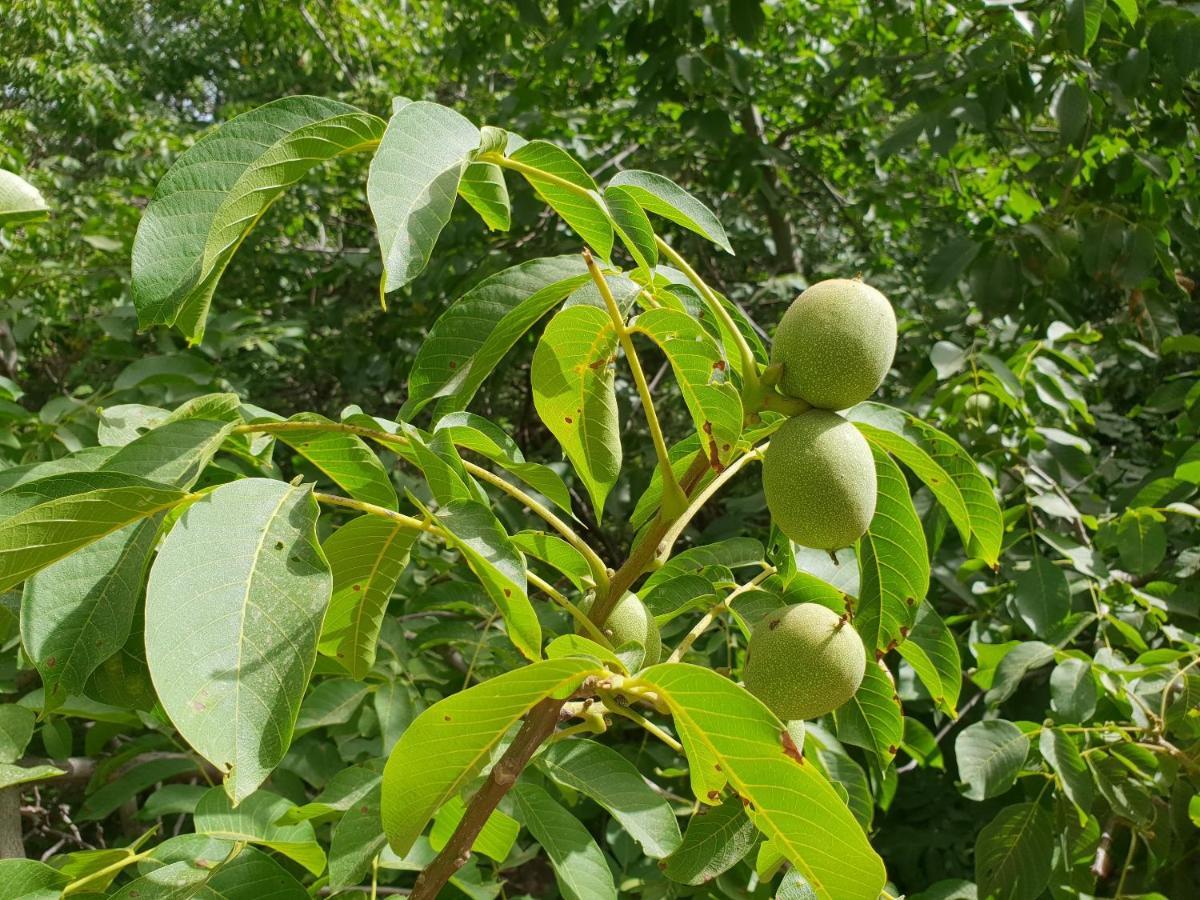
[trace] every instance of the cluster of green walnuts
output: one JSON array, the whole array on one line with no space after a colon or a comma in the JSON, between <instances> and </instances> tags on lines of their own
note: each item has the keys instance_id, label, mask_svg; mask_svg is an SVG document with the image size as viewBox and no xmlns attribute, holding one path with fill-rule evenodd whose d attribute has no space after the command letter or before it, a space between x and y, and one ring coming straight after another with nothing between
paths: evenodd
<instances>
[{"instance_id":1,"label":"cluster of green walnuts","mask_svg":"<svg viewBox=\"0 0 1200 900\"><path fill-rule=\"evenodd\" d=\"M772 363L779 366L778 390L785 396L803 401L810 408L788 419L773 436L763 460L763 489L773 521L787 537L804 546L831 551L850 545L864 534L875 512L877 495L875 467L871 449L858 429L838 413L868 398L880 386L894 359L897 337L896 315L885 295L858 280L832 279L810 286L789 307L778 326L772 349ZM746 687L784 720L814 719L835 709L853 697L864 677L866 658L863 642L844 616L816 603L804 603L767 616L753 630L743 675Z\"/></svg>"}]
</instances>

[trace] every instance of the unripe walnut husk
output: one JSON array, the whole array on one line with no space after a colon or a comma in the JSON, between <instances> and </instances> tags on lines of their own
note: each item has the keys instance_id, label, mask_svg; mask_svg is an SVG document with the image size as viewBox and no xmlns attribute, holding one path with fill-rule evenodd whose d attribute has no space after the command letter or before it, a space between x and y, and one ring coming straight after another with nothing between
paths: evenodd
<instances>
[{"instance_id":1,"label":"unripe walnut husk","mask_svg":"<svg viewBox=\"0 0 1200 900\"><path fill-rule=\"evenodd\" d=\"M662 653L662 645L659 628L653 616L635 593L626 593L613 609L602 628L615 649L630 642L641 644L645 649L642 667L648 667L658 663ZM590 611L592 602L589 598L580 605L581 610L586 613Z\"/></svg>"},{"instance_id":2,"label":"unripe walnut husk","mask_svg":"<svg viewBox=\"0 0 1200 900\"><path fill-rule=\"evenodd\" d=\"M869 444L855 426L836 413L815 409L788 419L772 437L763 461L762 478L765 497L772 518L783 533L796 543L816 549L835 550L852 544L865 532L875 512L877 493L875 465Z\"/></svg>"},{"instance_id":3,"label":"unripe walnut husk","mask_svg":"<svg viewBox=\"0 0 1200 900\"><path fill-rule=\"evenodd\" d=\"M817 408L836 410L846 409L870 397L883 381L894 359L897 340L897 323L891 304L881 292L859 280L849 279L831 279L809 286L791 305L782 317L773 340L771 361L783 366L778 388L785 395L803 400Z\"/></svg>"},{"instance_id":4,"label":"unripe walnut husk","mask_svg":"<svg viewBox=\"0 0 1200 900\"><path fill-rule=\"evenodd\" d=\"M805 602L765 616L752 631L743 676L746 688L784 721L813 719L837 709L856 693L865 675L866 653L862 640L849 622L827 607Z\"/></svg>"}]
</instances>

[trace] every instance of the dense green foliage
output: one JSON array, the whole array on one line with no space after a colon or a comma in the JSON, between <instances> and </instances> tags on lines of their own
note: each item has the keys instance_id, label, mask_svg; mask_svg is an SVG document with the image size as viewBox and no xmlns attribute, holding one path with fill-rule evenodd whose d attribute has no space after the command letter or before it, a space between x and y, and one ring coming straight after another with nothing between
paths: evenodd
<instances>
[{"instance_id":1,"label":"dense green foliage","mask_svg":"<svg viewBox=\"0 0 1200 900\"><path fill-rule=\"evenodd\" d=\"M1 862L0 899L36 889L122 892L138 875L196 885L199 859L213 892L269 878L304 897L304 886L410 885L464 818L484 762L503 751L521 717L558 697L573 737L548 743L487 822L445 896L528 896L871 897L882 883L915 898L1185 896L1200 879L1200 540L1200 317L1196 304L1200 15L1167 0L1031 0L1009 3L580 0L452 3L330 0L293 4L18 0L0 12L0 165L41 193L0 180L0 691L0 834L21 822L28 863ZM895 304L901 340L879 397L845 413L871 447L878 482L875 514L855 548L830 555L792 546L766 517L756 453L780 422L752 387L775 325L801 288L825 278L860 276ZM787 730L737 685L751 628L771 611L801 601L849 611L871 659L856 697L826 718ZM667 535L637 593L661 627L663 664L637 642L613 642L570 603L602 595L611 574L547 523L555 517L613 567L723 466L721 490ZM675 470L665 483L625 339L638 350ZM578 253L584 244L627 271L608 275L616 319ZM200 142L244 130L216 167ZM199 683L214 654L237 679ZM699 485L684 474L696 456L716 459ZM253 629L245 646L221 625L239 617ZM464 176L445 193L444 172L470 156ZM424 195L402 176L431 171ZM189 191L220 186L203 210ZM262 135L289 138L263 159Z\"/></svg>"}]
</instances>

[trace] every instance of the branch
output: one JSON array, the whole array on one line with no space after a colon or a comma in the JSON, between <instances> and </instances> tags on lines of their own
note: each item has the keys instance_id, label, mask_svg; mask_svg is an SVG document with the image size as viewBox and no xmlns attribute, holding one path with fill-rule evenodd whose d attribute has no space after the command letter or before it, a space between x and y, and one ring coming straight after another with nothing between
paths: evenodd
<instances>
[{"instance_id":1,"label":"branch","mask_svg":"<svg viewBox=\"0 0 1200 900\"><path fill-rule=\"evenodd\" d=\"M411 895L414 900L434 900L451 876L469 859L470 849L493 811L514 783L537 750L553 733L561 718L566 700L547 699L536 705L525 719L516 737L488 775L482 788L472 797L458 826L448 842L417 879ZM626 561L610 579L607 593L599 594L588 615L594 625L602 625L618 601L654 560L656 548L673 520L664 517L661 511L641 543L635 547ZM694 488L708 467L707 454L699 452L680 484L685 494Z\"/></svg>"}]
</instances>

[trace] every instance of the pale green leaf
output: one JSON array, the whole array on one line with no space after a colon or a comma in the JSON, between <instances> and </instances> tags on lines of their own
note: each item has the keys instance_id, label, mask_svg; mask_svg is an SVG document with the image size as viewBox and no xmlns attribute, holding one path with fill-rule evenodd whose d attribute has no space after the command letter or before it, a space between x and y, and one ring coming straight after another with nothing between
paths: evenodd
<instances>
[{"instance_id":1,"label":"pale green leaf","mask_svg":"<svg viewBox=\"0 0 1200 900\"><path fill-rule=\"evenodd\" d=\"M578 550L556 535L538 531L522 531L512 536L512 541L517 548L528 556L541 560L566 577L577 590L583 591L592 581L592 574L586 559Z\"/></svg>"},{"instance_id":2,"label":"pale green leaf","mask_svg":"<svg viewBox=\"0 0 1200 900\"><path fill-rule=\"evenodd\" d=\"M616 654L588 638L573 634L565 634L550 640L545 649L545 654L548 659L556 659L570 657L580 657L590 659L610 667L616 672L627 673L627 667Z\"/></svg>"},{"instance_id":3,"label":"pale green leaf","mask_svg":"<svg viewBox=\"0 0 1200 900\"><path fill-rule=\"evenodd\" d=\"M696 319L678 310L655 308L642 313L635 321L633 330L646 335L656 342L663 351L671 365L703 446L716 469L729 463L741 434L743 412L739 393L728 377L728 361L721 350Z\"/></svg>"},{"instance_id":4,"label":"pale green leaf","mask_svg":"<svg viewBox=\"0 0 1200 900\"><path fill-rule=\"evenodd\" d=\"M320 652L335 658L357 679L362 680L373 666L384 615L393 590L408 561L410 549L418 533L382 516L365 515L349 521L326 539L323 549L332 572L332 595L322 628L319 645Z\"/></svg>"},{"instance_id":5,"label":"pale green leaf","mask_svg":"<svg viewBox=\"0 0 1200 900\"><path fill-rule=\"evenodd\" d=\"M657 859L665 858L680 846L681 837L675 815L669 803L660 795L650 788L637 768L618 752L604 745L584 739L552 743L537 759L537 764L551 779L594 800L608 811L634 840L640 844L645 855Z\"/></svg>"},{"instance_id":6,"label":"pale green leaf","mask_svg":"<svg viewBox=\"0 0 1200 900\"><path fill-rule=\"evenodd\" d=\"M480 386L521 336L537 321L575 289L591 279L582 260L577 254L532 260L504 270L483 280L451 305L436 321L420 347L409 375L408 397L399 414L402 419L409 419L433 399L442 398L438 408L441 412L462 410L471 400Z\"/></svg>"},{"instance_id":7,"label":"pale green leaf","mask_svg":"<svg viewBox=\"0 0 1200 900\"><path fill-rule=\"evenodd\" d=\"M503 616L509 638L527 658L537 660L541 654L541 626L528 596L527 575L523 559L498 520L488 507L474 501L463 500L454 502L437 511L435 518L441 526L448 542L460 552Z\"/></svg>"},{"instance_id":8,"label":"pale green leaf","mask_svg":"<svg viewBox=\"0 0 1200 900\"><path fill-rule=\"evenodd\" d=\"M1036 803L1020 803L1003 809L980 832L975 843L975 872L979 896L999 900L1033 900L1041 896L1050 878L1052 858L1056 844L1054 827L1050 816Z\"/></svg>"},{"instance_id":9,"label":"pale green leaf","mask_svg":"<svg viewBox=\"0 0 1200 900\"><path fill-rule=\"evenodd\" d=\"M611 186L605 189L603 196L619 236L637 265L646 272L651 272L658 262L658 251L652 226L643 209L638 203L630 189L618 186Z\"/></svg>"},{"instance_id":10,"label":"pale green leaf","mask_svg":"<svg viewBox=\"0 0 1200 900\"><path fill-rule=\"evenodd\" d=\"M907 639L899 645L899 653L910 665L935 702L949 713L954 714L962 683L961 657L955 638L931 604L925 603L918 607L914 623Z\"/></svg>"},{"instance_id":11,"label":"pale green leaf","mask_svg":"<svg viewBox=\"0 0 1200 900\"><path fill-rule=\"evenodd\" d=\"M0 900L58 900L69 879L52 867L40 861L29 859L2 859L0 863Z\"/></svg>"},{"instance_id":12,"label":"pale green leaf","mask_svg":"<svg viewBox=\"0 0 1200 900\"><path fill-rule=\"evenodd\" d=\"M38 189L16 174L0 168L0 226L36 221L47 218L49 214L49 208Z\"/></svg>"},{"instance_id":13,"label":"pale green leaf","mask_svg":"<svg viewBox=\"0 0 1200 900\"><path fill-rule=\"evenodd\" d=\"M669 179L651 172L636 170L626 170L619 173L610 180L609 187L618 186L625 188L646 211L663 217L706 238L728 253L733 253L724 229L712 211L699 200Z\"/></svg>"},{"instance_id":14,"label":"pale green leaf","mask_svg":"<svg viewBox=\"0 0 1200 900\"><path fill-rule=\"evenodd\" d=\"M548 324L538 343L532 363L531 382L535 407L541 419L558 440L589 494L598 518L602 517L605 501L620 472L622 457L618 412L614 384L614 367L618 338L614 325L606 312L591 306L579 305L560 311Z\"/></svg>"},{"instance_id":15,"label":"pale green leaf","mask_svg":"<svg viewBox=\"0 0 1200 900\"><path fill-rule=\"evenodd\" d=\"M838 740L864 748L875 754L881 768L886 769L891 763L903 739L903 717L900 703L891 674L882 661L868 660L863 681L855 695L835 711Z\"/></svg>"},{"instance_id":16,"label":"pale green leaf","mask_svg":"<svg viewBox=\"0 0 1200 900\"><path fill-rule=\"evenodd\" d=\"M44 567L130 524L170 508L187 497L185 491L121 473L81 472L55 475L23 483L0 494L0 590L7 590Z\"/></svg>"},{"instance_id":17,"label":"pale green leaf","mask_svg":"<svg viewBox=\"0 0 1200 900\"><path fill-rule=\"evenodd\" d=\"M569 900L616 900L618 896L612 875L603 853L587 829L578 819L553 799L543 788L529 782L520 782L512 792L519 815L530 832L546 852L552 866L561 896Z\"/></svg>"},{"instance_id":18,"label":"pale green leaf","mask_svg":"<svg viewBox=\"0 0 1200 900\"><path fill-rule=\"evenodd\" d=\"M969 551L994 566L998 560L1004 527L1001 512L991 485L960 445L943 433L908 413L879 403L863 402L844 414L857 424L868 440L893 454L924 482L946 510Z\"/></svg>"},{"instance_id":19,"label":"pale green leaf","mask_svg":"<svg viewBox=\"0 0 1200 900\"><path fill-rule=\"evenodd\" d=\"M929 587L930 567L924 529L914 507L904 475L886 452L871 444L877 479L877 501L874 515L858 545L858 560L860 572L860 590L854 625L862 636L868 652L887 649L904 641L914 622L917 605L924 600Z\"/></svg>"},{"instance_id":20,"label":"pale green leaf","mask_svg":"<svg viewBox=\"0 0 1200 900\"><path fill-rule=\"evenodd\" d=\"M121 650L129 636L136 607L141 599L146 569L158 536L159 516L132 525L107 536L40 571L27 581L22 596L21 628L23 645L42 677L48 708L53 709L69 696L81 694L90 676L106 659Z\"/></svg>"},{"instance_id":21,"label":"pale green leaf","mask_svg":"<svg viewBox=\"0 0 1200 900\"><path fill-rule=\"evenodd\" d=\"M214 787L202 797L195 810L194 823L195 832L223 840L240 841L267 847L288 857L318 876L324 871L326 859L324 851L316 840L312 825L307 820L285 825L276 824L294 805L284 798L266 791L257 791L246 796L234 807L224 790Z\"/></svg>"},{"instance_id":22,"label":"pale green leaf","mask_svg":"<svg viewBox=\"0 0 1200 900\"><path fill-rule=\"evenodd\" d=\"M384 290L390 292L412 282L426 266L439 235L449 219L467 160L480 143L480 131L459 113L435 103L422 101L406 104L392 114L370 167L366 191L374 218L384 262Z\"/></svg>"},{"instance_id":23,"label":"pale green leaf","mask_svg":"<svg viewBox=\"0 0 1200 900\"><path fill-rule=\"evenodd\" d=\"M394 510L397 506L397 495L388 473L372 449L357 435L342 432L324 431L318 427L311 430L281 430L274 435L310 462L354 498ZM311 413L302 413L287 419L288 423L332 424L330 419Z\"/></svg>"},{"instance_id":24,"label":"pale green leaf","mask_svg":"<svg viewBox=\"0 0 1200 900\"><path fill-rule=\"evenodd\" d=\"M715 672L690 665L666 663L642 671L638 679L657 692L670 709L692 767L706 767L702 777L693 772L692 781L717 791L726 781L746 802L750 818L758 828L805 877L823 900L876 900L885 881L884 866L851 813L830 783L811 765L799 762L788 752L795 749L781 722L751 694ZM712 796L700 796L700 800L712 803Z\"/></svg>"},{"instance_id":25,"label":"pale green leaf","mask_svg":"<svg viewBox=\"0 0 1200 900\"><path fill-rule=\"evenodd\" d=\"M373 148L382 135L384 123L378 118L339 101L295 95L277 100L237 117L215 129L178 158L160 184L139 225L133 248L133 298L142 328L157 324L176 325L193 344L201 340L211 299L219 279L242 240L284 189L300 180L311 168L340 154Z\"/></svg>"},{"instance_id":26,"label":"pale green leaf","mask_svg":"<svg viewBox=\"0 0 1200 900\"><path fill-rule=\"evenodd\" d=\"M509 197L502 170L495 163L479 162L471 162L465 169L458 187L458 193L480 216L490 230L508 231L511 225L511 210Z\"/></svg>"},{"instance_id":27,"label":"pale green leaf","mask_svg":"<svg viewBox=\"0 0 1200 900\"><path fill-rule=\"evenodd\" d=\"M964 795L971 799L983 800L1003 794L1013 786L1029 751L1029 740L1019 728L1009 721L996 719L978 722L961 731L955 743L955 754L958 764L960 781L966 784Z\"/></svg>"},{"instance_id":28,"label":"pale green leaf","mask_svg":"<svg viewBox=\"0 0 1200 900\"><path fill-rule=\"evenodd\" d=\"M331 591L330 569L316 541L315 526L319 512L310 488L264 479L248 479L223 485L190 507L166 538L151 569L146 600L146 657L157 693L166 712L184 739L226 775L226 789L235 801L253 793L288 750L300 703L315 661L317 640ZM197 553L204 553L205 565L196 565Z\"/></svg>"},{"instance_id":29,"label":"pale green leaf","mask_svg":"<svg viewBox=\"0 0 1200 900\"><path fill-rule=\"evenodd\" d=\"M40 781L60 776L66 774L63 770L50 765L44 764L26 767L7 763L0 763L0 789L22 784Z\"/></svg>"},{"instance_id":30,"label":"pale green leaf","mask_svg":"<svg viewBox=\"0 0 1200 900\"><path fill-rule=\"evenodd\" d=\"M569 491L560 475L548 466L526 460L518 447L502 429L482 417L466 412L451 412L437 421L433 432L448 431L455 445L479 454L494 463L563 510L573 516Z\"/></svg>"},{"instance_id":31,"label":"pale green leaf","mask_svg":"<svg viewBox=\"0 0 1200 900\"><path fill-rule=\"evenodd\" d=\"M527 143L510 154L509 158L522 166L519 170L543 200L556 211L569 226L575 230L600 258L607 261L611 256L614 238L614 230L606 209L603 205L595 183L579 163L570 154L553 144L539 139ZM569 183L587 193L570 189L561 184L560 180Z\"/></svg>"},{"instance_id":32,"label":"pale green leaf","mask_svg":"<svg viewBox=\"0 0 1200 900\"><path fill-rule=\"evenodd\" d=\"M690 817L681 845L666 861L664 873L670 880L685 884L696 885L705 883L726 871L744 858L758 840L758 832L744 810L742 800L737 797L728 797L718 806L701 805L697 812Z\"/></svg>"},{"instance_id":33,"label":"pale green leaf","mask_svg":"<svg viewBox=\"0 0 1200 900\"><path fill-rule=\"evenodd\" d=\"M498 808L490 813L471 847L471 851L480 853L498 862L503 862L511 851L520 831L520 824L513 818ZM431 848L440 852L452 836L466 812L466 805L462 799L456 796L450 798L437 813L429 836Z\"/></svg>"},{"instance_id":34,"label":"pale green leaf","mask_svg":"<svg viewBox=\"0 0 1200 900\"><path fill-rule=\"evenodd\" d=\"M1112 0L1113 5L1117 7L1130 25L1135 25L1138 19L1139 13L1139 5L1138 0Z\"/></svg>"},{"instance_id":35,"label":"pale green leaf","mask_svg":"<svg viewBox=\"0 0 1200 900\"><path fill-rule=\"evenodd\" d=\"M401 736L388 759L383 782L383 824L393 851L402 856L408 852L438 808L483 769L492 751L511 727L541 701L547 698L566 699L588 675L601 673L594 662L576 657L538 662L506 673L445 698L422 713Z\"/></svg>"}]
</instances>

